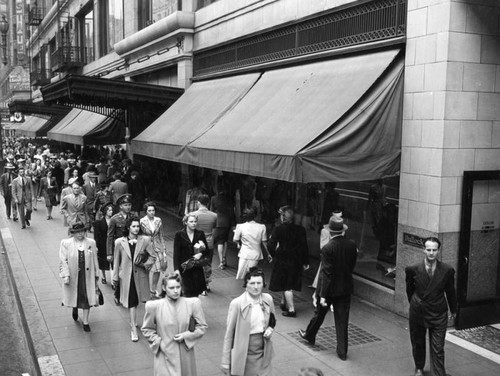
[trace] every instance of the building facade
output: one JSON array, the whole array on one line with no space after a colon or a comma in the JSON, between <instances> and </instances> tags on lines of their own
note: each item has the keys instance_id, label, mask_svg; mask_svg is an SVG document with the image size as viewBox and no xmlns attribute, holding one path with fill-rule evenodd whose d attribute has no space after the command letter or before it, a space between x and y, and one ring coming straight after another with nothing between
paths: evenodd
<instances>
[{"instance_id":1,"label":"building facade","mask_svg":"<svg viewBox=\"0 0 500 376\"><path fill-rule=\"evenodd\" d=\"M63 104L111 115L110 108L124 112L129 154L139 163L156 166L156 173L168 171L168 187L175 192L170 198L173 203L183 202L185 189L198 185L200 176L213 189L222 176L239 188L240 207L245 206L244 187L254 187L265 218L281 202L295 205L298 222L306 227L313 256L319 255L319 232L333 209L341 208L350 228L347 234L358 243L361 253L356 272L356 295L396 313L407 314L404 267L421 259L422 239L433 234L443 240L442 258L456 267L461 306L459 320L464 327L476 322L476 309L498 318L500 290L500 189L498 172L500 168L500 43L499 6L496 1L406 0L351 1L347 0L302 1L298 0L123 0L39 1L30 7L30 37L26 44L31 61L32 100ZM130 111L131 91L151 85L168 88L169 105L140 107ZM61 94L59 83L73 83L71 75L83 76L94 94L107 85L119 85L128 96L118 93L99 96L74 92ZM252 183L242 184L248 174Z\"/></svg>"}]
</instances>

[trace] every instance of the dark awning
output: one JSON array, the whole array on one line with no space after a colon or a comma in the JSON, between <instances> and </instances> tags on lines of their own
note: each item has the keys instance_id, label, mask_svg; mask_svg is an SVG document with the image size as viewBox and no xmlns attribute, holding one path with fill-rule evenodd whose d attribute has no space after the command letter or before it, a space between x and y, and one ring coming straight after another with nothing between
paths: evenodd
<instances>
[{"instance_id":1,"label":"dark awning","mask_svg":"<svg viewBox=\"0 0 500 376\"><path fill-rule=\"evenodd\" d=\"M81 145L102 145L124 143L125 133L125 124L119 119L88 111L77 109L72 109L53 129L48 132L48 138L54 140L67 143Z\"/></svg>"},{"instance_id":2,"label":"dark awning","mask_svg":"<svg viewBox=\"0 0 500 376\"><path fill-rule=\"evenodd\" d=\"M401 145L403 55L397 50L386 50L268 71L261 74L252 74L194 83L179 100L142 133L132 141L132 151L138 154L215 169L294 182L350 181L375 179L397 173L399 169ZM219 103L219 95L224 99Z\"/></svg>"},{"instance_id":3,"label":"dark awning","mask_svg":"<svg viewBox=\"0 0 500 376\"><path fill-rule=\"evenodd\" d=\"M174 103L182 94L185 90L178 88L139 83L76 75L69 75L60 80L42 87L41 90L44 102L48 104L62 104L70 106L90 106L104 107L118 109L125 109L147 107L156 107L160 106L166 108Z\"/></svg>"},{"instance_id":4,"label":"dark awning","mask_svg":"<svg viewBox=\"0 0 500 376\"><path fill-rule=\"evenodd\" d=\"M8 104L10 114L17 112L23 113L25 115L46 115L65 116L71 109L70 107L58 105L48 105L42 102L38 102L34 103L29 100L14 100Z\"/></svg>"},{"instance_id":5,"label":"dark awning","mask_svg":"<svg viewBox=\"0 0 500 376\"><path fill-rule=\"evenodd\" d=\"M33 138L37 137L37 133L49 120L48 118L33 116L26 116L24 121L21 125L16 131L16 136L24 136L29 138Z\"/></svg>"}]
</instances>

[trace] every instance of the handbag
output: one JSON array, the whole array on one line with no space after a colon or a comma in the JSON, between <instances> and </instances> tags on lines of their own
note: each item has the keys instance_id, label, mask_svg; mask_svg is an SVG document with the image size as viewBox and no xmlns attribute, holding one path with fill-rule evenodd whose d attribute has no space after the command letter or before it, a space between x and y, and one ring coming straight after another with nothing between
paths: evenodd
<instances>
[{"instance_id":1,"label":"handbag","mask_svg":"<svg viewBox=\"0 0 500 376\"><path fill-rule=\"evenodd\" d=\"M104 304L104 298L102 292L99 288L100 287L96 287L96 293L98 297L98 303L100 306Z\"/></svg>"},{"instance_id":2,"label":"handbag","mask_svg":"<svg viewBox=\"0 0 500 376\"><path fill-rule=\"evenodd\" d=\"M202 267L208 265L208 260L204 257L203 256L199 259L197 259L193 257L190 258L186 261L181 264L183 271L184 272L193 268L194 267Z\"/></svg>"},{"instance_id":3,"label":"handbag","mask_svg":"<svg viewBox=\"0 0 500 376\"><path fill-rule=\"evenodd\" d=\"M195 330L196 325L197 323L194 317L191 314L188 327L188 331L190 332L194 332Z\"/></svg>"},{"instance_id":4,"label":"handbag","mask_svg":"<svg viewBox=\"0 0 500 376\"><path fill-rule=\"evenodd\" d=\"M147 271L150 271L152 267L155 263L156 262L156 258L148 253L145 249L144 249L136 253L134 260L134 264L139 267L143 268Z\"/></svg>"}]
</instances>

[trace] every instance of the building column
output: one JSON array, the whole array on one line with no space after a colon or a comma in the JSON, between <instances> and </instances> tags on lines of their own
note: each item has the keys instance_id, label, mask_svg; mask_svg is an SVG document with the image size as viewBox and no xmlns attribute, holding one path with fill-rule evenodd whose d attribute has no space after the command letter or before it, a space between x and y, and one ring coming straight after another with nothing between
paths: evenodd
<instances>
[{"instance_id":1,"label":"building column","mask_svg":"<svg viewBox=\"0 0 500 376\"><path fill-rule=\"evenodd\" d=\"M467 1L436 0L432 1L408 1L408 8L402 151L396 288L395 307L397 312L407 315L408 307L405 290L405 266L422 260L422 249L410 244L408 235L418 237L437 236L443 241L442 260L457 268L461 209L463 171L469 170L500 170L500 45L499 18L500 6L497 1ZM500 193L494 200L500 201Z\"/></svg>"}]
</instances>

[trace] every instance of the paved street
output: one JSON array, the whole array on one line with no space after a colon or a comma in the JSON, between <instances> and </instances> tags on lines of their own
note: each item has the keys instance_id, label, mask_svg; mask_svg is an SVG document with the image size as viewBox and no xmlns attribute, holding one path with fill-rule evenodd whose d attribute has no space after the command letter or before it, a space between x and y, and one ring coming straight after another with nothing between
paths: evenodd
<instances>
[{"instance_id":1,"label":"paved street","mask_svg":"<svg viewBox=\"0 0 500 376\"><path fill-rule=\"evenodd\" d=\"M128 311L113 304L110 283L101 287L105 296L105 306L91 309L90 318L91 333L83 332L81 322L75 323L71 317L71 310L61 306L61 284L58 267L58 251L60 240L67 236L67 228L63 227L60 214L54 209L54 221L47 221L43 202L39 206L39 210L33 213L32 227L22 231L19 224L6 220L3 202L0 206L0 225L2 235L20 294L38 359L44 375L84 376L89 375L152 375L152 355L142 334L138 343L130 342ZM278 313L278 323L273 339L276 355L274 359L274 376L295 375L300 368L307 366L318 367L327 375L385 375L413 375L413 368L406 319L358 300L354 299L351 310L350 347L347 361L343 362L336 357L332 334L333 326L332 315L328 316L317 340L316 346L312 347L297 338L297 329L305 327L312 314L310 299L312 290L306 287L311 281L305 279L303 291L297 297L297 318L284 318ZM236 256L233 252L229 257L230 268L223 271L215 269L211 294L201 298L209 329L196 348L198 374L202 376L221 375L219 367L227 310L230 300L242 292L241 281L234 280ZM454 376L485 375L500 375L500 365L454 344L446 342L446 360L448 373ZM162 211L170 256L172 251L172 235L178 228L177 221ZM2 365L1 376L20 375L24 370L7 370ZM139 310L138 318L141 325L144 309L143 304ZM218 265L218 260L215 256L213 265ZM173 267L170 261L169 270Z\"/></svg>"}]
</instances>

